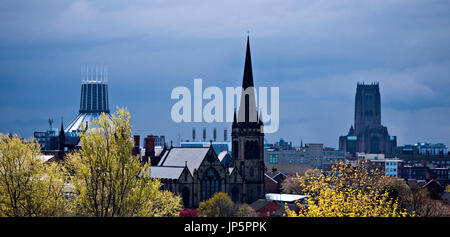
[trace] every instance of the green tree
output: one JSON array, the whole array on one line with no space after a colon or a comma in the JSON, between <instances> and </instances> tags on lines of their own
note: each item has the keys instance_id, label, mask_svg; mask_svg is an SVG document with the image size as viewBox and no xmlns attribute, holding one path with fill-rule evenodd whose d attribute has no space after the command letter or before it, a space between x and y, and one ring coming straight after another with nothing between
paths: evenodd
<instances>
[{"instance_id":1,"label":"green tree","mask_svg":"<svg viewBox=\"0 0 450 237\"><path fill-rule=\"evenodd\" d=\"M389 196L391 199L398 200L399 208L403 210L405 209L409 209L409 201L412 194L412 192L410 188L403 179L398 178L394 177L385 176L380 178L380 185L382 190L389 193ZM412 214L411 210L409 213Z\"/></svg>"},{"instance_id":2,"label":"green tree","mask_svg":"<svg viewBox=\"0 0 450 237\"><path fill-rule=\"evenodd\" d=\"M258 217L258 215L256 211L251 207L247 204L245 203L240 205L235 214L236 217Z\"/></svg>"},{"instance_id":3,"label":"green tree","mask_svg":"<svg viewBox=\"0 0 450 237\"><path fill-rule=\"evenodd\" d=\"M66 215L67 207L64 201L64 195L63 191L65 182L62 167L56 163L46 164L39 158L41 154L39 145L35 140L27 141L21 139L16 135L12 136L0 134L0 216L15 217L54 216L59 216Z\"/></svg>"},{"instance_id":4,"label":"green tree","mask_svg":"<svg viewBox=\"0 0 450 237\"><path fill-rule=\"evenodd\" d=\"M139 175L150 173L149 163L141 167L139 157L131 155L133 144L131 131L130 114L124 109L119 109L110 117L103 113L99 116L98 120L94 120L87 130L81 134L81 140L82 146L80 151L68 155L67 164L69 168L73 173L72 180L75 196L74 210L76 215L101 217L128 216L176 216L182 207L180 197L168 192L159 191L161 185L158 179L152 179L147 175Z\"/></svg>"},{"instance_id":5,"label":"green tree","mask_svg":"<svg viewBox=\"0 0 450 237\"><path fill-rule=\"evenodd\" d=\"M231 217L235 215L236 211L235 204L227 194L219 192L214 194L213 197L205 201L201 202L199 206L200 216L213 217Z\"/></svg>"}]
</instances>

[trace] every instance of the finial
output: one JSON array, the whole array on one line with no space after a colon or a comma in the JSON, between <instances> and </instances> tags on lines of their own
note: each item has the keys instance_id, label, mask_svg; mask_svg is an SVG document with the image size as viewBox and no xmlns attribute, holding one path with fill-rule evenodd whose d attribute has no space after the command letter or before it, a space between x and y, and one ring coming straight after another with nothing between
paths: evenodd
<instances>
[{"instance_id":1,"label":"finial","mask_svg":"<svg viewBox=\"0 0 450 237\"><path fill-rule=\"evenodd\" d=\"M212 140L210 140L210 145L212 148Z\"/></svg>"},{"instance_id":2,"label":"finial","mask_svg":"<svg viewBox=\"0 0 450 237\"><path fill-rule=\"evenodd\" d=\"M187 161L185 161L185 167L187 167Z\"/></svg>"},{"instance_id":3,"label":"finial","mask_svg":"<svg viewBox=\"0 0 450 237\"><path fill-rule=\"evenodd\" d=\"M173 146L173 140L171 140L171 149Z\"/></svg>"}]
</instances>

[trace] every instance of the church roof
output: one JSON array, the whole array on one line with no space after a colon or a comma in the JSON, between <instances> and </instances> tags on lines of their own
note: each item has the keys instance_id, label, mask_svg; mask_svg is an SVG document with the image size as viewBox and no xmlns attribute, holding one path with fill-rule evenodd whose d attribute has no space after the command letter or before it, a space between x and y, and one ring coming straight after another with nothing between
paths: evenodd
<instances>
[{"instance_id":1,"label":"church roof","mask_svg":"<svg viewBox=\"0 0 450 237\"><path fill-rule=\"evenodd\" d=\"M178 179L182 173L184 169L184 167L173 167L155 166L151 166L150 169L150 177L153 178L161 178L174 179Z\"/></svg>"},{"instance_id":2,"label":"church roof","mask_svg":"<svg viewBox=\"0 0 450 237\"><path fill-rule=\"evenodd\" d=\"M223 151L219 153L218 156L219 161L221 161L222 163L222 161L226 156L228 153L228 151Z\"/></svg>"},{"instance_id":3,"label":"church roof","mask_svg":"<svg viewBox=\"0 0 450 237\"><path fill-rule=\"evenodd\" d=\"M173 147L167 152L165 154L157 166L160 166L184 167L186 164L188 168L193 174L194 169L198 169L200 165L204 159L210 148L208 147Z\"/></svg>"},{"instance_id":4,"label":"church roof","mask_svg":"<svg viewBox=\"0 0 450 237\"><path fill-rule=\"evenodd\" d=\"M65 129L65 132L80 132L82 131L81 126L83 123L85 127L87 122L89 124L90 124L100 116L100 113L79 113L78 116L73 119ZM108 116L110 117L109 113Z\"/></svg>"}]
</instances>

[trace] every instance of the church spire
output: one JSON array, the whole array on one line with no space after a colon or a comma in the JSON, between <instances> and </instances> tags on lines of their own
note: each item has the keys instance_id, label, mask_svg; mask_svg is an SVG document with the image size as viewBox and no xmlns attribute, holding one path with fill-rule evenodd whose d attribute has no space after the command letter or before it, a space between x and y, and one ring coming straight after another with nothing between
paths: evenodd
<instances>
[{"instance_id":1,"label":"church spire","mask_svg":"<svg viewBox=\"0 0 450 237\"><path fill-rule=\"evenodd\" d=\"M61 119L61 128L59 134L59 149L60 151L64 151L65 141L65 135L64 130L63 119Z\"/></svg>"},{"instance_id":2,"label":"church spire","mask_svg":"<svg viewBox=\"0 0 450 237\"><path fill-rule=\"evenodd\" d=\"M233 128L237 126L237 120L236 113L236 109L234 109L234 113L233 124L232 126Z\"/></svg>"},{"instance_id":3,"label":"church spire","mask_svg":"<svg viewBox=\"0 0 450 237\"><path fill-rule=\"evenodd\" d=\"M259 114L258 120L260 125L264 125L263 124L262 109L260 111L260 116Z\"/></svg>"},{"instance_id":4,"label":"church spire","mask_svg":"<svg viewBox=\"0 0 450 237\"><path fill-rule=\"evenodd\" d=\"M252 68L251 57L250 48L249 37L248 35L247 40L246 55L244 69L243 82L242 86L243 90L247 89L249 87L254 87L253 80Z\"/></svg>"}]
</instances>

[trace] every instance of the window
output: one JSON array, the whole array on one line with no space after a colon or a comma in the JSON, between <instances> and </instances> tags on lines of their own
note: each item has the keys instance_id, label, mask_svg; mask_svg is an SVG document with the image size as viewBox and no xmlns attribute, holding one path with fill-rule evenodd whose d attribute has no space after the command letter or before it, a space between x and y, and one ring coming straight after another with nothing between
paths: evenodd
<instances>
[{"instance_id":1,"label":"window","mask_svg":"<svg viewBox=\"0 0 450 237\"><path fill-rule=\"evenodd\" d=\"M279 159L279 154L269 154L269 163L272 164L278 164L279 160L278 157Z\"/></svg>"},{"instance_id":2,"label":"window","mask_svg":"<svg viewBox=\"0 0 450 237\"><path fill-rule=\"evenodd\" d=\"M219 192L220 188L220 177L217 171L213 168L209 168L205 174L201 182L202 196L202 200L206 200L210 198L215 194L213 193Z\"/></svg>"}]
</instances>

